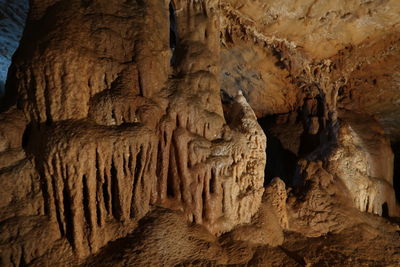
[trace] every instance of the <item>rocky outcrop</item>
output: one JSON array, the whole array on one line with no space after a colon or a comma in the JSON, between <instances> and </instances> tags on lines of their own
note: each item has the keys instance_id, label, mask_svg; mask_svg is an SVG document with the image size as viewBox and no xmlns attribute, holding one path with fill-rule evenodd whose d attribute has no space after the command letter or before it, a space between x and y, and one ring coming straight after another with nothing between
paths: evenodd
<instances>
[{"instance_id":1,"label":"rocky outcrop","mask_svg":"<svg viewBox=\"0 0 400 267\"><path fill-rule=\"evenodd\" d=\"M320 2L275 3L271 1L243 4L239 1L222 1L221 6L223 17L223 64L222 80L228 94L245 87L249 103L261 120L270 141L270 152L276 155L276 160L270 159L267 163L267 172L268 181L278 174L289 186L302 183L294 162L302 158L312 162L322 159L324 169L340 182L345 184L353 199L353 204L361 210L381 214L383 205L393 215L397 214L397 206L393 190L392 157L390 143L397 140L397 127L396 102L399 97L396 87L398 38L399 29L396 24L399 7L394 1L380 2L353 1L332 5Z\"/></svg>"},{"instance_id":2,"label":"rocky outcrop","mask_svg":"<svg viewBox=\"0 0 400 267\"><path fill-rule=\"evenodd\" d=\"M76 254L80 259L96 252L109 241L125 236L134 230L138 222L155 204L182 212L188 221L204 225L211 233L219 235L240 224L249 223L260 206L263 192L265 156L265 136L254 113L242 94L237 94L228 112L235 118L226 124L219 96L218 64L219 30L216 22L219 14L214 3L176 3L179 42L175 49L177 65L169 67L172 52L168 46L168 24L168 5L154 1L147 3L121 3L117 5L104 2L84 4L60 2L51 7L56 14L50 14L44 3L38 2L32 4L26 33L12 68L11 82L18 91L18 104L27 119L18 131L28 157L22 156L31 165L30 172L21 174L24 180L31 176L31 186L40 192L39 206L32 206L29 215L34 221L40 217L43 222L36 222L37 227L52 234L42 236L30 231L23 235L10 234L11 246L2 256L5 264L29 263L43 255L48 258L56 257L60 251L67 250L72 260ZM14 223L14 215L10 214L10 221L4 221L4 229L15 227L20 232L27 228L24 224ZM28 240L34 239L45 244L40 251L33 252ZM9 182L17 171L6 166L3 181ZM45 38L36 38L33 34L40 27ZM43 26L47 16L51 16L54 25ZM17 195L18 201L27 202L27 195ZM65 24L63 32L56 30L61 23ZM215 51L218 55L212 59L208 56ZM78 42L79 37L88 41ZM11 209L11 201L5 208ZM159 32L148 29L158 28Z\"/></svg>"},{"instance_id":3,"label":"rocky outcrop","mask_svg":"<svg viewBox=\"0 0 400 267\"><path fill-rule=\"evenodd\" d=\"M383 134L383 130L373 121L369 121L368 125L368 129L364 129L365 124L360 122L363 119L359 117L353 122L346 123L339 129L338 138L338 142L339 146L333 151L328 160L328 169L333 175L344 183L349 192L355 206L362 211L365 211L381 215L384 213L394 216L398 216L398 211L393 184L393 153L388 140Z\"/></svg>"}]
</instances>

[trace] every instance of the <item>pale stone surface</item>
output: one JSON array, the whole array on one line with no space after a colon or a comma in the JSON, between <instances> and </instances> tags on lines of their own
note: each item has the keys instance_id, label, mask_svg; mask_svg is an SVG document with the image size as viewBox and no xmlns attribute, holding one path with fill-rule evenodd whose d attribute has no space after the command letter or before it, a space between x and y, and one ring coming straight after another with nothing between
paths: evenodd
<instances>
[{"instance_id":1,"label":"pale stone surface","mask_svg":"<svg viewBox=\"0 0 400 267\"><path fill-rule=\"evenodd\" d=\"M280 225L284 229L289 229L289 224L286 203L288 197L285 184L279 177L275 177L271 182L266 188L266 192L265 194L264 201L270 204L277 215Z\"/></svg>"},{"instance_id":2,"label":"pale stone surface","mask_svg":"<svg viewBox=\"0 0 400 267\"><path fill-rule=\"evenodd\" d=\"M365 129L365 118L358 116L343 124L339 130L338 135L338 146L329 156L327 169L334 175L344 183L349 192L355 206L360 210L382 215L383 209L385 205L389 215L394 216L398 216L398 208L396 202L393 186L393 153L391 149L389 140L383 135L383 131L375 120L368 121L368 129Z\"/></svg>"}]
</instances>

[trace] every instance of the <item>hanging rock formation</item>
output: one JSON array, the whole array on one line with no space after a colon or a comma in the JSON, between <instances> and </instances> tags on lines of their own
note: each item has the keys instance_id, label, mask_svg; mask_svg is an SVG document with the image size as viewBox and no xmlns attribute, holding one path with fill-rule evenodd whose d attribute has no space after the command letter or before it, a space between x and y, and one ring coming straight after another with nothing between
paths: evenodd
<instances>
[{"instance_id":1,"label":"hanging rock formation","mask_svg":"<svg viewBox=\"0 0 400 267\"><path fill-rule=\"evenodd\" d=\"M183 211L187 220L206 226L211 233L218 234L231 230L236 225L249 222L260 206L263 190L265 155L265 136L252 109L241 94L236 97L229 112L234 114L234 120L226 124L220 101L218 74L218 57L210 57L212 53L218 53L219 42L218 11L214 3L176 3L179 43L176 49L178 64L174 69L169 66L171 51L168 45L168 31L162 27L168 24L168 4L155 1L147 3L94 3L86 5L64 1L51 6L55 13L49 14L46 5L40 2L32 3L27 29L12 68L11 84L15 84L18 91L18 105L23 111L27 119L24 137L27 164L33 164L31 173L21 173L26 184L29 175L33 176L31 187L38 186L42 197L40 205L26 214L34 220L40 216L47 219L42 229L53 233L47 237L40 237L35 241L45 243L44 249L31 256L32 249L25 241L33 238L30 232L20 235L3 249L3 263L30 262L60 241L64 247L70 245L73 253L83 257L96 252L108 242L124 236L135 228L138 220L148 212L153 204ZM12 178L17 172L14 167L1 176L3 180ZM18 232L26 227L5 222L4 228L15 227ZM36 38L34 34L40 26L45 38ZM65 26L63 32L56 31L62 22ZM54 24L42 27L52 19ZM25 201L25 195L21 195L19 201Z\"/></svg>"}]
</instances>

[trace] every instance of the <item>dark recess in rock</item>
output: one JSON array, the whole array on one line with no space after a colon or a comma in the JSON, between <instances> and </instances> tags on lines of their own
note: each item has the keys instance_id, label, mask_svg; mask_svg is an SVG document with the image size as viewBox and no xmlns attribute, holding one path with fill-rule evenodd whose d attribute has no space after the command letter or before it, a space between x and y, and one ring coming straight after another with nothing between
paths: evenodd
<instances>
[{"instance_id":1,"label":"dark recess in rock","mask_svg":"<svg viewBox=\"0 0 400 267\"><path fill-rule=\"evenodd\" d=\"M276 116L272 115L258 119L259 124L263 129L267 137L267 149L266 147L267 160L265 169L264 186L268 185L272 180L273 178L278 177L284 181L287 186L294 186L294 182L293 178L295 173L298 157L295 153L285 148L282 144L278 137L273 134L270 130L276 122ZM292 130L289 125L288 127L281 129L284 131L290 131Z\"/></svg>"},{"instance_id":2,"label":"dark recess in rock","mask_svg":"<svg viewBox=\"0 0 400 267\"><path fill-rule=\"evenodd\" d=\"M169 4L169 21L170 25L169 30L169 45L172 52L172 54L170 62L172 66L176 64L176 50L179 44L178 41L177 22L176 20L175 7L173 2L171 1Z\"/></svg>"}]
</instances>

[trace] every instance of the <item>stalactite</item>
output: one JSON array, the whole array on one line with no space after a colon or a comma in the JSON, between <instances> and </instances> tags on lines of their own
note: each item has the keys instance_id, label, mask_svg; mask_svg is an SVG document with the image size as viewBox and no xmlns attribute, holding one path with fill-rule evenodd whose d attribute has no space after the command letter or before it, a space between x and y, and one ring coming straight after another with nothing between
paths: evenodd
<instances>
[{"instance_id":1,"label":"stalactite","mask_svg":"<svg viewBox=\"0 0 400 267\"><path fill-rule=\"evenodd\" d=\"M256 121L256 117L243 96L237 96L232 112L237 115L234 122L227 126L220 102L218 74L218 57L212 56L219 51L219 32L215 28L217 24L217 10L214 2L194 2L184 7L178 2L178 7L186 10L177 17L177 30L181 38L179 43L188 47L176 69L183 76L177 81L164 79L154 80L151 74L142 69L148 65L165 65L166 54L161 53L162 60L153 59L146 54L150 48L163 51L162 42L151 42L151 47L135 46L138 54L135 58L135 62L124 69L113 61L101 66L94 64L91 56L80 58L78 51L72 50L70 61L50 61L42 65L34 63L26 72L26 76L19 85L23 109L31 121L44 126L37 130L42 137L36 153L43 186L42 192L46 207L46 214L57 229L59 237L65 238L80 258L96 252L108 242L128 234L154 204L182 211L188 220L203 224L214 234L220 234L230 230L238 224L248 223L257 211L261 201L265 159L265 136ZM149 97L165 86L173 92L167 101ZM86 62L82 68L83 77L65 75L80 62ZM67 89L74 93L67 94ZM123 62L131 62L124 58Z\"/></svg>"},{"instance_id":2,"label":"stalactite","mask_svg":"<svg viewBox=\"0 0 400 267\"><path fill-rule=\"evenodd\" d=\"M251 217L257 210L261 200L263 180L263 164L265 160L265 137L261 129L256 122L256 117L243 96L237 96L235 109L231 111L239 115L231 129L225 128L229 132L228 136L235 136L235 138L215 142L207 139L207 131L212 127L208 122L204 122L202 130L190 129L190 124L182 124L186 119L179 116L172 116L177 119L177 123L165 123L161 136L165 137L168 145L164 144L163 149L170 149L169 157L162 157L170 160L163 163L168 172L159 170L159 181L166 181L166 197L162 196L164 191L159 185L159 201L161 205L173 208L183 209L188 218L193 218L196 222L204 224L212 231L219 233L229 230L235 225L249 221ZM170 124L180 125L178 129L174 131L172 135L168 133ZM201 116L199 111L192 111ZM164 150L158 153L166 153Z\"/></svg>"},{"instance_id":3,"label":"stalactite","mask_svg":"<svg viewBox=\"0 0 400 267\"><path fill-rule=\"evenodd\" d=\"M49 215L56 221L59 226L60 235L65 236L73 246L76 252L81 255L87 255L96 251L110 240L100 234L116 223L120 223L120 227L133 227L127 222L131 220L136 221L146 214L154 199L156 180L157 139L154 134L142 127L134 126L128 129L118 130L103 129L103 135L97 136L91 136L91 128L84 129L71 135L69 133L74 132L71 128L66 129L67 133L62 129L53 136L61 136L58 147L49 147L47 164L44 165L44 176L48 184L48 195L45 200L50 204ZM77 146L63 146L66 142ZM89 138L96 141L92 142L84 142ZM67 149L59 149L63 147Z\"/></svg>"}]
</instances>

